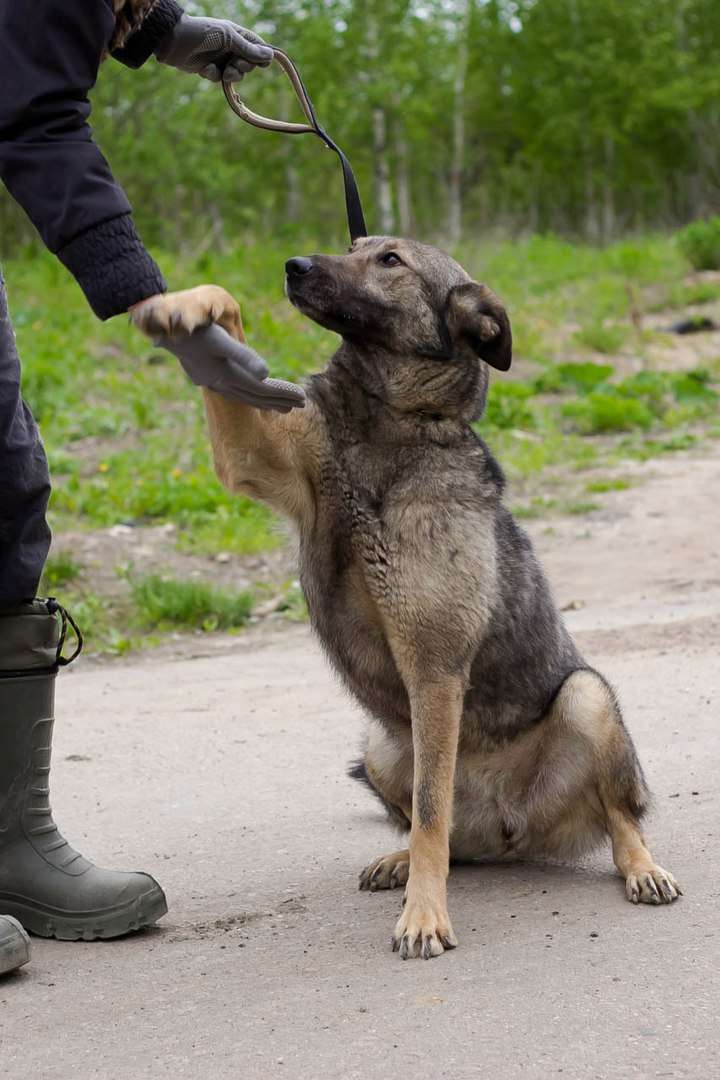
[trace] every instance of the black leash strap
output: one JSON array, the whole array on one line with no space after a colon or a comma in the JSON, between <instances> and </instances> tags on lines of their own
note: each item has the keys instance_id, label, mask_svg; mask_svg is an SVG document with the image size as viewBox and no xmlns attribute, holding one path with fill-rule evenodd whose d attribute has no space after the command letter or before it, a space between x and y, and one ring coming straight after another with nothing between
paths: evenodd
<instances>
[{"instance_id":1,"label":"black leash strap","mask_svg":"<svg viewBox=\"0 0 720 1080\"><path fill-rule=\"evenodd\" d=\"M368 235L358 188L349 160L320 124L314 107L297 68L291 59L281 50L273 48L274 58L286 73L297 96L308 123L297 123L277 120L263 116L250 110L238 96L232 84L223 80L223 89L228 103L235 113L248 123L259 128L290 134L314 133L332 150L337 154L342 166L347 216L351 240Z\"/></svg>"}]
</instances>

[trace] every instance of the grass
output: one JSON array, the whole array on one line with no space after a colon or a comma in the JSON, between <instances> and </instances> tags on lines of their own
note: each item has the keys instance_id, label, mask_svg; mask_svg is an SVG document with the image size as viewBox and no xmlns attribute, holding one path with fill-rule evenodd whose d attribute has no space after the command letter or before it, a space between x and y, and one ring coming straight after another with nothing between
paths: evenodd
<instances>
[{"instance_id":1,"label":"grass","mask_svg":"<svg viewBox=\"0 0 720 1080\"><path fill-rule=\"evenodd\" d=\"M41 595L51 595L59 589L75 581L82 572L82 565L68 553L61 551L58 555L50 555L45 565L40 590Z\"/></svg>"},{"instance_id":2,"label":"grass","mask_svg":"<svg viewBox=\"0 0 720 1080\"><path fill-rule=\"evenodd\" d=\"M246 624L252 611L253 599L249 592L229 592L215 588L203 582L179 581L157 575L149 575L131 583L132 596L142 625L152 629L183 628L194 628L199 627L205 631L224 630L240 627Z\"/></svg>"},{"instance_id":3,"label":"grass","mask_svg":"<svg viewBox=\"0 0 720 1080\"><path fill-rule=\"evenodd\" d=\"M598 510L602 507L599 503L588 500L569 501L565 506L565 512L572 515L584 515Z\"/></svg>"},{"instance_id":4,"label":"grass","mask_svg":"<svg viewBox=\"0 0 720 1080\"><path fill-rule=\"evenodd\" d=\"M472 243L457 256L477 279L488 281L508 305L513 323L518 376L493 375L487 410L477 428L500 459L527 517L554 512L587 513L596 504L587 497L622 488L618 479L594 480L557 499L537 495L540 478L617 465L623 458L641 459L693 446L717 422L720 362L707 363L685 373L657 370L645 351L650 343L632 328L630 306L638 302L645 310L665 296L668 308L718 301L720 285L710 281L685 282L690 266L672 237L653 236L626 241L601 249L538 236L516 242ZM24 394L41 424L54 479L50 519L56 534L119 524L175 524L169 544L191 554L256 556L280 543L273 515L255 503L226 494L213 474L200 395L187 382L173 358L139 336L122 317L101 324L92 316L77 286L51 255L29 252L4 266L23 365ZM258 245L225 257L210 252L196 259L159 258L173 289L215 280L242 299L246 333L277 377L295 379L322 366L338 340L300 316L282 296L282 268L287 252ZM218 594L200 584L155 578L136 581L120 606L93 592L89 574L70 556L60 554L48 562L44 588L70 597L105 649L121 653L159 628L242 626L251 612L249 597ZM290 590L285 608L288 617L302 617L303 603ZM620 352L641 369L628 378L615 355Z\"/></svg>"},{"instance_id":5,"label":"grass","mask_svg":"<svg viewBox=\"0 0 720 1080\"><path fill-rule=\"evenodd\" d=\"M655 312L672 309L681 309L696 305L702 305L719 302L720 298L720 286L717 282L701 280L688 284L679 282L661 290L660 298L646 305L649 312Z\"/></svg>"},{"instance_id":6,"label":"grass","mask_svg":"<svg viewBox=\"0 0 720 1080\"><path fill-rule=\"evenodd\" d=\"M577 332L573 336L575 343L592 351L604 354L615 354L622 348L629 336L629 328L617 325L608 325L598 321L590 323Z\"/></svg>"},{"instance_id":7,"label":"grass","mask_svg":"<svg viewBox=\"0 0 720 1080\"><path fill-rule=\"evenodd\" d=\"M630 480L620 477L612 478L599 479L588 483L585 487L585 492L589 494L601 494L613 491L623 491L629 489L632 485Z\"/></svg>"}]
</instances>

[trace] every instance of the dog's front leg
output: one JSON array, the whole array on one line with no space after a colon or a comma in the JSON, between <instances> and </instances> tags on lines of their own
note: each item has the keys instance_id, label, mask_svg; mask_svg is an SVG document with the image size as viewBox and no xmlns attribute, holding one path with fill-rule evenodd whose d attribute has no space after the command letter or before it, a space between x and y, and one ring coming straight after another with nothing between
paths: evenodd
<instances>
[{"instance_id":1,"label":"dog's front leg","mask_svg":"<svg viewBox=\"0 0 720 1080\"><path fill-rule=\"evenodd\" d=\"M447 911L447 878L449 866L449 837L451 825L456 757L464 690L463 681L454 675L429 681L419 680L410 690L414 760L412 819L410 838L410 865L404 908L395 928L393 946L403 959L419 956L428 959L457 944Z\"/></svg>"}]
</instances>

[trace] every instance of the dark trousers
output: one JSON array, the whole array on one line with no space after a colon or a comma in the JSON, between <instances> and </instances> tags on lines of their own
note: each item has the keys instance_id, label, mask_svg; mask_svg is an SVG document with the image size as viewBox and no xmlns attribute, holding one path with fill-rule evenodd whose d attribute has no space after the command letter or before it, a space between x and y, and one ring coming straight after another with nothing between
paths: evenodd
<instances>
[{"instance_id":1,"label":"dark trousers","mask_svg":"<svg viewBox=\"0 0 720 1080\"><path fill-rule=\"evenodd\" d=\"M35 596L50 545L51 534L45 517L50 491L50 485L47 461L36 423L28 407L22 399L20 387L20 363L8 310L4 283L0 272L0 608L9 607Z\"/></svg>"}]
</instances>

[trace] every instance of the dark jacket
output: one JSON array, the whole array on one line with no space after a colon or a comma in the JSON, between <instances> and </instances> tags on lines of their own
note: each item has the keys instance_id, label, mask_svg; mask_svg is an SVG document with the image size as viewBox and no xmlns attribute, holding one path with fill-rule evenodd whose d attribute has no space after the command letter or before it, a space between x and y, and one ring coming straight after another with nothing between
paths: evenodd
<instances>
[{"instance_id":1,"label":"dark jacket","mask_svg":"<svg viewBox=\"0 0 720 1080\"><path fill-rule=\"evenodd\" d=\"M103 320L126 310L131 304L166 289L162 275L136 234L129 202L92 137L87 121L90 113L88 94L95 82L100 64L111 47L116 58L131 67L140 67L183 12L175 0L126 0L0 0L0 178L36 226L45 242L77 279L95 313Z\"/></svg>"}]
</instances>

